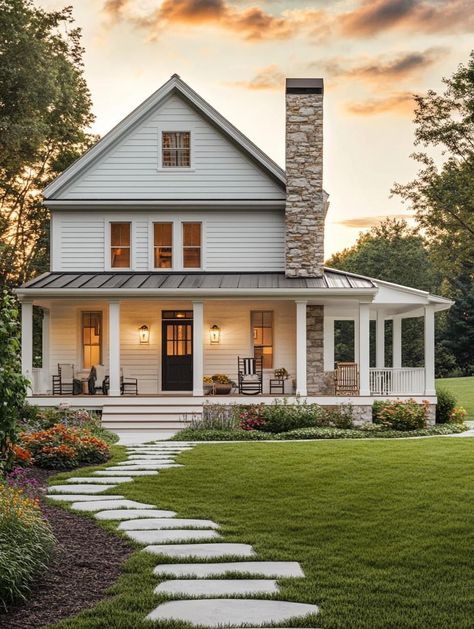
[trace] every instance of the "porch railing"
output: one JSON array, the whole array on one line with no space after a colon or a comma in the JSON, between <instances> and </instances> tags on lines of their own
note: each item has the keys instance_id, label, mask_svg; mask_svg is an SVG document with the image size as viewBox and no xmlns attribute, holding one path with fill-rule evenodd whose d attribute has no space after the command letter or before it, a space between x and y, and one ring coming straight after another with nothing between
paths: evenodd
<instances>
[{"instance_id":1,"label":"porch railing","mask_svg":"<svg viewBox=\"0 0 474 629\"><path fill-rule=\"evenodd\" d=\"M425 370L422 366L421 368L387 368L381 369L372 367L369 371L369 377L370 393L373 395L423 395L425 387Z\"/></svg>"}]
</instances>

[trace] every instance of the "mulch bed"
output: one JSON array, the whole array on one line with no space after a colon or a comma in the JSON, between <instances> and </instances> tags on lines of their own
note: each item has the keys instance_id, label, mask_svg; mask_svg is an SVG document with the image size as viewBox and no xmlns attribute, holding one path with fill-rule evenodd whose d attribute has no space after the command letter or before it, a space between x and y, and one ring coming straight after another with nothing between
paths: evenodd
<instances>
[{"instance_id":1,"label":"mulch bed","mask_svg":"<svg viewBox=\"0 0 474 629\"><path fill-rule=\"evenodd\" d=\"M105 592L119 577L122 563L132 554L133 548L128 543L97 525L94 521L57 507L43 505L42 509L52 528L58 542L57 551L46 573L32 590L28 601L11 608L7 613L0 613L0 628L5 629L36 629L76 614L88 607L94 606L97 602L106 597ZM34 468L31 474L46 486L47 478L53 473Z\"/></svg>"}]
</instances>

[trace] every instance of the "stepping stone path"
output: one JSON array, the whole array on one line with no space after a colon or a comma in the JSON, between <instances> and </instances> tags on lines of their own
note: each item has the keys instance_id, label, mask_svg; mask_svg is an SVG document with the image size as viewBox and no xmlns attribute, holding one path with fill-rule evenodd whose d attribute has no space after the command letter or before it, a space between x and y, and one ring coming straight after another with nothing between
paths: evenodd
<instances>
[{"instance_id":1,"label":"stepping stone path","mask_svg":"<svg viewBox=\"0 0 474 629\"><path fill-rule=\"evenodd\" d=\"M252 627L262 629L269 624L278 624L318 614L318 606L270 599L280 591L276 579L303 578L304 574L298 561L259 561L251 545L236 543L226 543L218 531L219 524L207 519L177 518L175 512L161 509L157 506L126 499L119 495L102 495L121 483L129 483L140 477L158 475L160 470L184 467L176 462L176 456L193 448L195 444L185 443L156 442L152 444L129 446L127 450L127 460L95 472L89 477L72 477L63 485L50 486L48 499L70 502L73 510L94 513L95 519L117 522L117 528L134 541L144 545L143 551L166 558L181 560L177 563L159 563L153 570L154 575L164 580L154 590L157 595L172 599L157 606L145 619L155 621L176 621L202 627Z\"/></svg>"}]
</instances>

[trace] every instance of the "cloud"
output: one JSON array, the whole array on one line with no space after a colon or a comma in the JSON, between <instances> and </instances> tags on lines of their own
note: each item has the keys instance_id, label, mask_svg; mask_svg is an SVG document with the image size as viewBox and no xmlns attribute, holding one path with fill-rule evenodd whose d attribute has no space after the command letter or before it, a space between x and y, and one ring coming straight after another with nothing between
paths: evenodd
<instances>
[{"instance_id":1,"label":"cloud","mask_svg":"<svg viewBox=\"0 0 474 629\"><path fill-rule=\"evenodd\" d=\"M335 224L341 225L345 227L352 228L356 228L360 229L369 228L379 225L383 221L388 218L393 219L401 219L408 220L413 217L407 213L402 214L396 214L360 217L344 219L339 221L335 221Z\"/></svg>"},{"instance_id":2,"label":"cloud","mask_svg":"<svg viewBox=\"0 0 474 629\"><path fill-rule=\"evenodd\" d=\"M338 28L343 35L354 37L366 37L375 35L393 28L401 28L405 30L429 33L456 32L471 32L474 28L474 13L471 0L363 0L354 10L336 16Z\"/></svg>"},{"instance_id":3,"label":"cloud","mask_svg":"<svg viewBox=\"0 0 474 629\"><path fill-rule=\"evenodd\" d=\"M308 29L308 19L323 12L307 9L300 9L284 11L279 15L275 15L257 6L240 7L226 0L163 0L158 8L146 10L140 9L139 5L131 0L106 0L102 10L116 22L125 19L137 27L148 30L152 38L156 38L169 25L173 24L189 26L211 26L232 32L249 41L288 39L304 29Z\"/></svg>"},{"instance_id":4,"label":"cloud","mask_svg":"<svg viewBox=\"0 0 474 629\"><path fill-rule=\"evenodd\" d=\"M321 64L330 76L337 78L345 77L362 81L371 84L385 84L404 81L419 75L426 69L436 63L443 55L447 54L448 48L435 47L422 52L406 52L390 58L382 56L361 61L351 66L351 61L336 58ZM343 67L347 63L349 67Z\"/></svg>"},{"instance_id":5,"label":"cloud","mask_svg":"<svg viewBox=\"0 0 474 629\"><path fill-rule=\"evenodd\" d=\"M238 81L227 83L227 85L245 88L251 90L281 90L284 85L285 79L285 74L277 65L272 64L257 71L254 77L248 81Z\"/></svg>"},{"instance_id":6,"label":"cloud","mask_svg":"<svg viewBox=\"0 0 474 629\"><path fill-rule=\"evenodd\" d=\"M362 115L366 116L387 113L394 113L402 115L412 115L414 110L415 105L414 94L407 92L401 92L380 98L374 98L359 102L351 102L346 104L346 110L355 115Z\"/></svg>"}]
</instances>

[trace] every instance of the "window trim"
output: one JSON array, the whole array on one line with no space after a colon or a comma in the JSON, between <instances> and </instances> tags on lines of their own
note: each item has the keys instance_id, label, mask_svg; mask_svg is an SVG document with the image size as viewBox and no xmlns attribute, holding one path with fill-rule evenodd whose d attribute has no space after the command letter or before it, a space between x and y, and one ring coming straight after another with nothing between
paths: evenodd
<instances>
[{"instance_id":1,"label":"window trim","mask_svg":"<svg viewBox=\"0 0 474 629\"><path fill-rule=\"evenodd\" d=\"M99 343L100 351L99 361L97 364L104 365L104 341L105 337L104 324L104 315L102 309L89 310L85 310L79 309L79 331L80 341L79 345L80 357L79 363L81 366L81 370L86 371L91 369L92 365L89 367L85 367L84 354L84 337L83 330L84 314L89 313L100 314L101 333L100 338L100 345Z\"/></svg>"},{"instance_id":2,"label":"window trim","mask_svg":"<svg viewBox=\"0 0 474 629\"><path fill-rule=\"evenodd\" d=\"M185 127L177 127L173 125L170 127L161 125L157 130L158 136L157 145L158 149L157 160L157 170L162 173L173 173L194 172L194 130L193 125L190 124ZM167 132L172 133L182 133L186 132L190 133L190 166L170 167L163 167L162 154L163 149L162 142L162 134Z\"/></svg>"},{"instance_id":3,"label":"window trim","mask_svg":"<svg viewBox=\"0 0 474 629\"><path fill-rule=\"evenodd\" d=\"M181 258L181 267L183 271L194 271L203 270L204 268L203 252L204 248L204 229L202 220L196 220L188 219L186 220L181 220L181 240L180 244ZM200 267L184 267L184 253L185 249L184 240L184 228L185 224L200 224ZM196 247L185 247L188 248L198 248Z\"/></svg>"},{"instance_id":4,"label":"window trim","mask_svg":"<svg viewBox=\"0 0 474 629\"><path fill-rule=\"evenodd\" d=\"M136 236L135 221L131 220L132 219L125 220L115 216L113 217L106 217L104 227L105 236L104 265L104 270L114 272L135 271L135 240ZM114 223L130 223L130 267L113 267L111 257L111 225Z\"/></svg>"},{"instance_id":5,"label":"window trim","mask_svg":"<svg viewBox=\"0 0 474 629\"><path fill-rule=\"evenodd\" d=\"M272 316L272 356L272 367L267 367L263 366L263 370L269 372L274 371L275 359L275 310L263 309L250 309L249 314L250 337L251 355L255 358L255 345L253 331L252 317L253 313L265 313L269 312Z\"/></svg>"},{"instance_id":6,"label":"window trim","mask_svg":"<svg viewBox=\"0 0 474 629\"><path fill-rule=\"evenodd\" d=\"M174 270L176 266L176 254L175 243L176 239L175 232L176 227L174 219L165 220L152 220L151 223L150 233L151 249L151 260L150 265L153 270L161 271L165 272ZM155 224L171 224L171 267L157 267L155 264L155 249L158 247L155 243Z\"/></svg>"}]
</instances>

